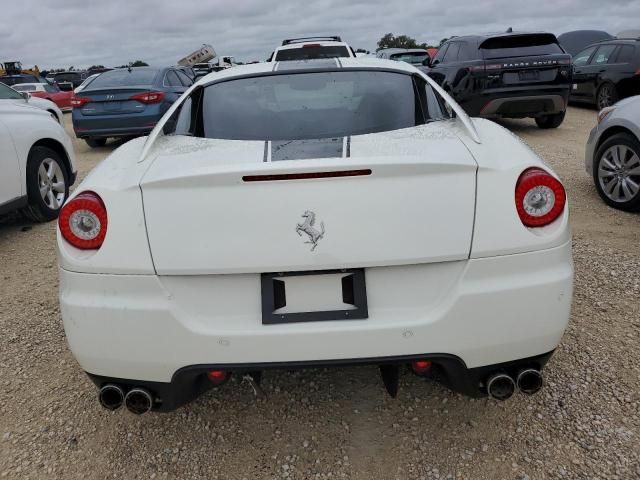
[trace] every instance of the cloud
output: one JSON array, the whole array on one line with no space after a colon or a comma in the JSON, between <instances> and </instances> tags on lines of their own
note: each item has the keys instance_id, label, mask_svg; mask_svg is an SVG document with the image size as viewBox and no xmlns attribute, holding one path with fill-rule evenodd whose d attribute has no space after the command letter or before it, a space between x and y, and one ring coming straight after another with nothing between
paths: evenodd
<instances>
[{"instance_id":1,"label":"cloud","mask_svg":"<svg viewBox=\"0 0 640 480\"><path fill-rule=\"evenodd\" d=\"M219 54L232 55L243 61L264 60L283 38L319 34L339 34L355 48L375 49L377 40L387 32L410 35L421 41L436 43L442 38L454 35L503 30L510 26L517 30L546 30L557 34L581 28L604 30L614 34L620 30L636 28L640 12L640 2L623 0L560 0L541 2L526 0L488 0L472 2L423 0L386 1L382 0L362 1L317 0L304 3L299 1L219 0L204 2L200 0L163 1L153 0L55 0L24 0L3 4L3 25L22 25L22 28L5 28L0 34L0 61L21 60L25 66L36 64L42 67L87 67L93 64L113 66L140 59L156 65L172 64L204 43L213 44Z\"/></svg>"}]
</instances>

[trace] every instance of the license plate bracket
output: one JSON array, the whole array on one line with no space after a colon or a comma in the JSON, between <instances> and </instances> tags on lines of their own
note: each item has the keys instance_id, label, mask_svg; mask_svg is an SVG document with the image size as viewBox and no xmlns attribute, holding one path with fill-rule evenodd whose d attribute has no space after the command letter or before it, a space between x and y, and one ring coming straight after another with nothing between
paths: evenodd
<instances>
[{"instance_id":1,"label":"license plate bracket","mask_svg":"<svg viewBox=\"0 0 640 480\"><path fill-rule=\"evenodd\" d=\"M524 70L519 72L519 78L521 81L534 80L538 80L539 78L539 71L537 70Z\"/></svg>"},{"instance_id":2,"label":"license plate bracket","mask_svg":"<svg viewBox=\"0 0 640 480\"><path fill-rule=\"evenodd\" d=\"M321 321L349 320L364 319L368 318L368 312L364 269L343 269L339 270L329 270L298 272L266 273L261 274L262 323L266 325L287 323ZM349 308L286 312L287 303L287 279L295 277L318 276L330 276L338 277L341 284L336 287L341 290L342 302Z\"/></svg>"}]
</instances>

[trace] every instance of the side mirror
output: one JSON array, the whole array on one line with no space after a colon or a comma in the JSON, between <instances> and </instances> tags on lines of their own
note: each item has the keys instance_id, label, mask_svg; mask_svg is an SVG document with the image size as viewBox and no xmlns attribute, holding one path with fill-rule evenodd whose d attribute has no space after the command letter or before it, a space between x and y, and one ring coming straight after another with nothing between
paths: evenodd
<instances>
[{"instance_id":1,"label":"side mirror","mask_svg":"<svg viewBox=\"0 0 640 480\"><path fill-rule=\"evenodd\" d=\"M422 63L423 66L430 67L432 66L431 58L429 57L427 57Z\"/></svg>"},{"instance_id":2,"label":"side mirror","mask_svg":"<svg viewBox=\"0 0 640 480\"><path fill-rule=\"evenodd\" d=\"M31 97L31 94L28 92L20 92L21 96L28 102Z\"/></svg>"}]
</instances>

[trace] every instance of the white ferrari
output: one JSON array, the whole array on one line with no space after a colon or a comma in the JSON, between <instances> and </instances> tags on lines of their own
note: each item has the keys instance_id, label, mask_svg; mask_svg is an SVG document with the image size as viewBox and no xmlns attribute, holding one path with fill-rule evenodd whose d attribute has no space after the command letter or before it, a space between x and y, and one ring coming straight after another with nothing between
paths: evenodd
<instances>
[{"instance_id":1,"label":"white ferrari","mask_svg":"<svg viewBox=\"0 0 640 480\"><path fill-rule=\"evenodd\" d=\"M124 405L133 413L172 410L237 374L256 385L266 369L335 365L379 364L384 386L394 396L406 370L436 379L464 394L506 399L516 391L533 394L543 386L542 369L561 339L569 319L573 273L566 193L557 176L519 139L491 121L470 118L441 88L408 63L381 60L344 58L255 64L227 70L202 78L176 102L149 136L126 143L95 168L66 203L59 218L60 302L68 343L79 363L99 388L99 401L110 410Z\"/></svg>"}]
</instances>

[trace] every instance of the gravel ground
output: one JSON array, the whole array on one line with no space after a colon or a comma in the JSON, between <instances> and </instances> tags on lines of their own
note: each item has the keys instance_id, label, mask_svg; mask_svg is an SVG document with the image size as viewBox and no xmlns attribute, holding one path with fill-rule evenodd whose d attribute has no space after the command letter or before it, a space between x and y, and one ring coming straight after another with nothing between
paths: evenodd
<instances>
[{"instance_id":1,"label":"gravel ground","mask_svg":"<svg viewBox=\"0 0 640 480\"><path fill-rule=\"evenodd\" d=\"M584 143L595 120L594 110L570 107L565 123L557 130L541 131L529 120L504 122L544 157L565 181L571 202L576 272L576 287L571 325L546 370L547 387L534 397L517 396L507 402L467 399L410 374L402 376L400 394L394 401L385 394L375 367L268 373L263 381L267 399L254 399L250 386L237 380L171 414L152 414L136 417L125 411L107 412L98 406L95 389L79 368L66 345L58 308L54 224L31 225L18 218L0 219L0 478L93 478L330 479L597 479L640 479L640 216L613 211L601 202L583 168ZM91 150L82 142L76 142L81 178L111 151L113 146Z\"/></svg>"}]
</instances>

